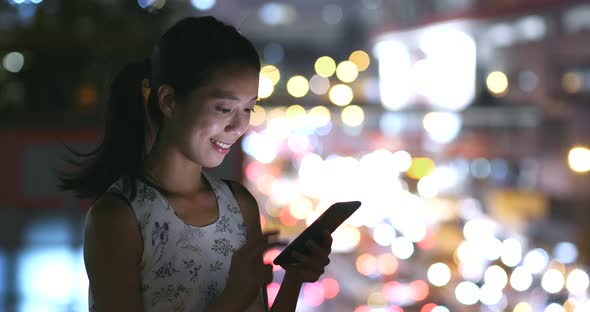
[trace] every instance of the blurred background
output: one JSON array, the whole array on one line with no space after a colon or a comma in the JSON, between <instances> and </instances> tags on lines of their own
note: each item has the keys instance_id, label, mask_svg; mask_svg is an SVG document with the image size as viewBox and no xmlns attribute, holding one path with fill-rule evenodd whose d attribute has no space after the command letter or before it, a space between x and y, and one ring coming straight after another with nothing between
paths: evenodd
<instances>
[{"instance_id":1,"label":"blurred background","mask_svg":"<svg viewBox=\"0 0 590 312\"><path fill-rule=\"evenodd\" d=\"M251 120L251 128L215 173L243 182L258 199L264 229L279 229L286 240L296 236L334 201L362 200L363 206L335 232L332 262L319 282L303 286L297 311L404 312L490 311L531 312L590 312L588 266L590 259L590 178L590 2L569 0L274 0L150 0L128 1L102 0L0 0L0 261L0 311L87 311L87 280L82 258L82 232L89 203L57 190L56 170L64 166L65 144L87 152L101 139L104 106L111 78L126 63L147 57L157 37L170 25L184 16L213 15L234 25L256 44L263 62L260 81L261 102ZM275 281L267 287L272 301L284 272L276 267ZM274 249L264 256L269 262L280 252Z\"/></svg>"}]
</instances>

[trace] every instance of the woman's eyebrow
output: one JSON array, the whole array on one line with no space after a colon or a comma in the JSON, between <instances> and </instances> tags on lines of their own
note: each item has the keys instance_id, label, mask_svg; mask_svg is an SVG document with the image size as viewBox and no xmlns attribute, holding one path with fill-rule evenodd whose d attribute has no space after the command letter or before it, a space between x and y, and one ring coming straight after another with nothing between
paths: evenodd
<instances>
[{"instance_id":1,"label":"woman's eyebrow","mask_svg":"<svg viewBox=\"0 0 590 312\"><path fill-rule=\"evenodd\" d=\"M230 92L221 90L215 90L217 91L212 91L211 95L213 98L224 99L235 101L239 101L241 99ZM258 95L254 96L249 102L253 101L258 100Z\"/></svg>"}]
</instances>

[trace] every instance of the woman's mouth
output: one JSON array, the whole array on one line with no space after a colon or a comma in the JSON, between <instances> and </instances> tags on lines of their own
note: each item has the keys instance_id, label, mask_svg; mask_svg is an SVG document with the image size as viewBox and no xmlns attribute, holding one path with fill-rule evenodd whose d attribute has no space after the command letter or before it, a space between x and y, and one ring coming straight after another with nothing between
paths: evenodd
<instances>
[{"instance_id":1,"label":"woman's mouth","mask_svg":"<svg viewBox=\"0 0 590 312\"><path fill-rule=\"evenodd\" d=\"M217 151L223 154L227 154L230 150L231 144L225 143L212 139L210 140Z\"/></svg>"}]
</instances>

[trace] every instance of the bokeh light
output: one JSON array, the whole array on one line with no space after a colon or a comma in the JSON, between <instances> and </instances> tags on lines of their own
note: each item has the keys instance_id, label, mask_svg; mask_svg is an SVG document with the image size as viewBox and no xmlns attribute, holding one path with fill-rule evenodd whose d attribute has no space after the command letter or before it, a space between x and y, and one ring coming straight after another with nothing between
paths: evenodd
<instances>
[{"instance_id":1,"label":"bokeh light","mask_svg":"<svg viewBox=\"0 0 590 312\"><path fill-rule=\"evenodd\" d=\"M477 303L480 297L479 294L479 287L472 282L468 281L463 281L458 284L455 289L455 296L459 302L465 305L472 305Z\"/></svg>"},{"instance_id":2,"label":"bokeh light","mask_svg":"<svg viewBox=\"0 0 590 312\"><path fill-rule=\"evenodd\" d=\"M544 290L551 294L557 293L563 289L565 283L563 274L559 270L555 269L550 269L545 272L541 280L541 284Z\"/></svg>"},{"instance_id":3,"label":"bokeh light","mask_svg":"<svg viewBox=\"0 0 590 312\"><path fill-rule=\"evenodd\" d=\"M493 94L498 96L506 93L508 89L508 85L509 85L507 76L503 72L499 71L495 71L488 74L486 80L486 84L489 91Z\"/></svg>"},{"instance_id":4,"label":"bokeh light","mask_svg":"<svg viewBox=\"0 0 590 312\"><path fill-rule=\"evenodd\" d=\"M336 75L342 82L349 83L354 81L358 76L358 70L356 66L353 62L349 61L343 61L337 65L336 71Z\"/></svg>"},{"instance_id":5,"label":"bokeh light","mask_svg":"<svg viewBox=\"0 0 590 312\"><path fill-rule=\"evenodd\" d=\"M566 282L566 287L569 292L575 295L580 295L585 294L588 289L590 282L589 277L587 273L580 269L573 269L568 275Z\"/></svg>"},{"instance_id":6,"label":"bokeh light","mask_svg":"<svg viewBox=\"0 0 590 312\"><path fill-rule=\"evenodd\" d=\"M397 270L399 266L398 260L397 259L393 254L389 253L385 253L380 255L379 255L377 259L377 263L379 272L384 275L393 275Z\"/></svg>"},{"instance_id":7,"label":"bokeh light","mask_svg":"<svg viewBox=\"0 0 590 312\"><path fill-rule=\"evenodd\" d=\"M370 63L370 57L365 51L359 50L352 52L348 60L355 64L358 71L360 72L364 71L369 67Z\"/></svg>"},{"instance_id":8,"label":"bokeh light","mask_svg":"<svg viewBox=\"0 0 590 312\"><path fill-rule=\"evenodd\" d=\"M533 310L530 304L526 302L520 302L514 307L513 312L533 312Z\"/></svg>"},{"instance_id":9,"label":"bokeh light","mask_svg":"<svg viewBox=\"0 0 590 312\"><path fill-rule=\"evenodd\" d=\"M568 163L571 169L576 172L583 173L590 171L590 149L583 147L578 146L571 149L568 154Z\"/></svg>"},{"instance_id":10,"label":"bokeh light","mask_svg":"<svg viewBox=\"0 0 590 312\"><path fill-rule=\"evenodd\" d=\"M336 62L331 57L327 56L322 56L316 60L315 65L314 63L315 70L318 75L322 77L328 78L332 76L336 71Z\"/></svg>"},{"instance_id":11,"label":"bokeh light","mask_svg":"<svg viewBox=\"0 0 590 312\"><path fill-rule=\"evenodd\" d=\"M274 90L274 87L271 80L267 77L261 75L259 78L259 82L258 97L262 99L267 98L271 96Z\"/></svg>"},{"instance_id":12,"label":"bokeh light","mask_svg":"<svg viewBox=\"0 0 590 312\"><path fill-rule=\"evenodd\" d=\"M294 97L299 98L304 96L308 93L309 89L309 85L308 81L305 77L298 75L290 78L287 83L287 90L290 95Z\"/></svg>"},{"instance_id":13,"label":"bokeh light","mask_svg":"<svg viewBox=\"0 0 590 312\"><path fill-rule=\"evenodd\" d=\"M355 127L360 126L363 122L365 118L365 114L363 109L359 106L355 105L347 105L342 111L341 116L342 122L346 125L350 127Z\"/></svg>"},{"instance_id":14,"label":"bokeh light","mask_svg":"<svg viewBox=\"0 0 590 312\"><path fill-rule=\"evenodd\" d=\"M329 91L330 86L330 82L329 79L316 74L310 79L310 88L312 92L318 95L322 95Z\"/></svg>"},{"instance_id":15,"label":"bokeh light","mask_svg":"<svg viewBox=\"0 0 590 312\"><path fill-rule=\"evenodd\" d=\"M23 68L25 59L24 60L24 55L18 52L10 52L5 55L2 61L3 66L6 70L10 72L15 73L19 72Z\"/></svg>"},{"instance_id":16,"label":"bokeh light","mask_svg":"<svg viewBox=\"0 0 590 312\"><path fill-rule=\"evenodd\" d=\"M260 76L266 77L267 78L271 81L273 86L277 84L280 80L281 75L279 70L276 66L272 65L265 65L261 67Z\"/></svg>"},{"instance_id":17,"label":"bokeh light","mask_svg":"<svg viewBox=\"0 0 590 312\"><path fill-rule=\"evenodd\" d=\"M350 104L350 103L353 99L353 93L352 89L348 86L343 84L337 84L332 87L329 92L329 97L331 102L336 105L340 106L344 106Z\"/></svg>"},{"instance_id":18,"label":"bokeh light","mask_svg":"<svg viewBox=\"0 0 590 312\"><path fill-rule=\"evenodd\" d=\"M438 262L440 263L435 263L430 266L427 272L428 279L430 283L434 285L439 287L447 285L451 278L451 270L446 264Z\"/></svg>"},{"instance_id":19,"label":"bokeh light","mask_svg":"<svg viewBox=\"0 0 590 312\"><path fill-rule=\"evenodd\" d=\"M510 284L512 288L518 291L527 291L532 284L533 278L531 273L526 267L520 266L514 269L511 274L510 280Z\"/></svg>"},{"instance_id":20,"label":"bokeh light","mask_svg":"<svg viewBox=\"0 0 590 312\"><path fill-rule=\"evenodd\" d=\"M191 0L191 4L197 9L202 11L206 11L212 9L215 4L216 4L216 0Z\"/></svg>"}]
</instances>

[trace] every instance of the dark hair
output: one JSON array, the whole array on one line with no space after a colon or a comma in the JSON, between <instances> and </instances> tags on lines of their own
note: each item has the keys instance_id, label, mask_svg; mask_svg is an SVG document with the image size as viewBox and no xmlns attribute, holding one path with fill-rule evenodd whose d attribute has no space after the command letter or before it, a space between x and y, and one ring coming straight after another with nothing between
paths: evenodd
<instances>
[{"instance_id":1,"label":"dark hair","mask_svg":"<svg viewBox=\"0 0 590 312\"><path fill-rule=\"evenodd\" d=\"M96 149L88 153L81 153L68 148L75 157L69 157L65 160L76 168L73 172L61 172L60 177L60 189L71 190L79 198L96 199L102 195L113 182L122 177L131 177L124 180L133 191L135 187L134 177L140 174L142 162L146 155L146 117L161 122L162 115L159 109L156 89L161 85L166 84L174 88L175 95L181 98L190 94L194 89L207 85L212 79L216 72L230 65L248 65L259 71L260 67L259 55L251 42L238 32L236 28L207 15L206 17L191 17L180 20L163 34L156 45L149 59L127 65L117 74L112 83L105 116L105 129L102 141ZM146 78L150 79L150 94L146 110L142 90L142 82Z\"/></svg>"}]
</instances>

